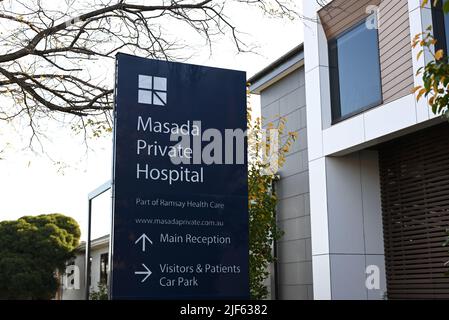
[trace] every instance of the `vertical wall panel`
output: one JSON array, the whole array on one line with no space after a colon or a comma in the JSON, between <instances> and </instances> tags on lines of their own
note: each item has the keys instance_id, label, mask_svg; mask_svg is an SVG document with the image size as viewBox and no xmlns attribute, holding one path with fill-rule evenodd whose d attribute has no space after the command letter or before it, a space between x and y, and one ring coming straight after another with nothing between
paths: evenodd
<instances>
[{"instance_id":1,"label":"vertical wall panel","mask_svg":"<svg viewBox=\"0 0 449 320\"><path fill-rule=\"evenodd\" d=\"M383 0L379 7L379 46L381 67L382 91L384 104L410 94L414 84L410 34L410 26L407 0L401 0L389 1Z\"/></svg>"}]
</instances>

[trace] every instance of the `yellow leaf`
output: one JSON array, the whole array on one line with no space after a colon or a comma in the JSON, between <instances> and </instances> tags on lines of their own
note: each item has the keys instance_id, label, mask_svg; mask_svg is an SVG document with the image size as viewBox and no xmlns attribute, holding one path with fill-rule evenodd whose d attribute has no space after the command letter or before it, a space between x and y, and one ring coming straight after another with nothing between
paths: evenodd
<instances>
[{"instance_id":1,"label":"yellow leaf","mask_svg":"<svg viewBox=\"0 0 449 320\"><path fill-rule=\"evenodd\" d=\"M441 49L439 50L435 53L435 58L437 61L441 59L442 59L442 58L444 55L444 51Z\"/></svg>"},{"instance_id":2,"label":"yellow leaf","mask_svg":"<svg viewBox=\"0 0 449 320\"><path fill-rule=\"evenodd\" d=\"M418 92L417 98L418 102L422 96L426 93L426 89L424 88L422 89Z\"/></svg>"},{"instance_id":3,"label":"yellow leaf","mask_svg":"<svg viewBox=\"0 0 449 320\"><path fill-rule=\"evenodd\" d=\"M421 56L424 52L423 50L420 50L417 55L417 58L415 59L419 60Z\"/></svg>"},{"instance_id":4,"label":"yellow leaf","mask_svg":"<svg viewBox=\"0 0 449 320\"><path fill-rule=\"evenodd\" d=\"M412 91L413 94L417 92L417 91L421 89L421 86L417 86L413 88Z\"/></svg>"}]
</instances>

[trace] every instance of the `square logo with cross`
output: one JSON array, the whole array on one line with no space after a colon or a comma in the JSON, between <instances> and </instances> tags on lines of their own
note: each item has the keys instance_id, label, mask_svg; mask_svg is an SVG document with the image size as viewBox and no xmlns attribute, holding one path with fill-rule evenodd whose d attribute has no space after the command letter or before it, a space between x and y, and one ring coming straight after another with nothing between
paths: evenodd
<instances>
[{"instance_id":1,"label":"square logo with cross","mask_svg":"<svg viewBox=\"0 0 449 320\"><path fill-rule=\"evenodd\" d=\"M161 106L165 106L167 103L167 78L145 75L138 75L138 103L141 104Z\"/></svg>"}]
</instances>

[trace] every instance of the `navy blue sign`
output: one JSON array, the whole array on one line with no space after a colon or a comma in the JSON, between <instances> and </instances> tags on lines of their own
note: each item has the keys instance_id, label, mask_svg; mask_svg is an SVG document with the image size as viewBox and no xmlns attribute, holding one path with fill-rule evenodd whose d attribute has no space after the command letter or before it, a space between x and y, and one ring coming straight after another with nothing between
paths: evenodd
<instances>
[{"instance_id":1,"label":"navy blue sign","mask_svg":"<svg viewBox=\"0 0 449 320\"><path fill-rule=\"evenodd\" d=\"M111 293L113 299L245 299L249 297L248 262L248 202L246 141L244 135L246 128L246 76L244 72L147 59L118 53L116 76L115 125L113 195L113 237Z\"/></svg>"}]
</instances>

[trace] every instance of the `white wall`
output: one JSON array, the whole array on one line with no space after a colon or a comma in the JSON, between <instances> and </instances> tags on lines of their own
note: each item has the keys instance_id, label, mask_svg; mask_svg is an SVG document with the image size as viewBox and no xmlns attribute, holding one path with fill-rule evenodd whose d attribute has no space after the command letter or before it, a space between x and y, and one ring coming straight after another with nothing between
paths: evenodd
<instances>
[{"instance_id":1,"label":"white wall","mask_svg":"<svg viewBox=\"0 0 449 320\"><path fill-rule=\"evenodd\" d=\"M305 73L306 91L306 100L308 139L308 148L310 195L311 225L311 233L312 239L311 248L313 271L313 290L315 299L332 299L331 280L331 272L329 238L328 211L326 180L326 160L323 153L323 113L321 108L331 104L328 90L324 90L329 86L329 76L327 47L323 27L318 23L314 22L318 17L317 12L320 7L315 1L303 0L304 15L312 21L305 21L304 36Z\"/></svg>"},{"instance_id":2,"label":"white wall","mask_svg":"<svg viewBox=\"0 0 449 320\"><path fill-rule=\"evenodd\" d=\"M312 277L311 244L309 200L308 159L305 96L305 87L304 68L301 67L261 92L261 112L264 119L263 123L265 128L270 121L277 125L279 117L287 117L285 132L298 132L298 139L293 145L280 172L281 179L277 184L279 200L277 211L278 225L284 231L284 235L278 242L278 259L279 299L307 300L313 298ZM273 292L274 288L274 275L272 271L270 284ZM273 266L269 269L273 271Z\"/></svg>"},{"instance_id":3,"label":"white wall","mask_svg":"<svg viewBox=\"0 0 449 320\"><path fill-rule=\"evenodd\" d=\"M379 170L377 151L362 151L342 157L326 157L326 177L328 210L329 248L329 257L331 276L331 299L381 299L386 289L385 273L381 271L380 288L376 290L368 290L365 284L366 276L365 271L369 265L374 265L380 269L384 270L384 258Z\"/></svg>"},{"instance_id":4,"label":"white wall","mask_svg":"<svg viewBox=\"0 0 449 320\"><path fill-rule=\"evenodd\" d=\"M84 279L85 271L85 256L84 252L81 252L76 255L75 264L78 268L80 272L80 285L79 289L70 286L62 289L62 300L84 300L85 292L85 283ZM105 244L100 246L92 248L91 253L92 260L91 269L91 282L90 291L97 290L98 286L97 285L100 280L100 258L101 254L108 253L108 246L109 245ZM68 278L69 282L70 282L71 278Z\"/></svg>"}]
</instances>

